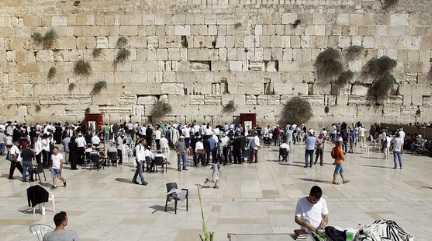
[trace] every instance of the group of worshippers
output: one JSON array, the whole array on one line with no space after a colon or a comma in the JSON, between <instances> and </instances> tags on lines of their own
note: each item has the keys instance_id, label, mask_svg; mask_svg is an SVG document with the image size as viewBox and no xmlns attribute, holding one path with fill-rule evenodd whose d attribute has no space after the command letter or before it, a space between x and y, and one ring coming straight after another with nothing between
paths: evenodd
<instances>
[{"instance_id":1,"label":"group of worshippers","mask_svg":"<svg viewBox=\"0 0 432 241\"><path fill-rule=\"evenodd\" d=\"M133 135L138 136L137 144L132 148L134 151L137 169L132 180L134 183L146 185L143 174L145 166L148 172L152 170L152 164L156 158L163 158L166 162L171 147L175 150L177 155L177 167L178 171L186 171L188 166L189 159L191 159L194 167L202 166L206 166L210 164L222 164L224 165L233 163L240 164L246 161L251 162L257 162L258 150L260 145L260 141L256 131L251 131L245 130L239 125L228 125L212 127L208 124L199 125L195 123L189 124L161 124L154 126L149 125L144 127L132 128L128 135ZM246 131L249 136L244 136Z\"/></svg>"},{"instance_id":2,"label":"group of worshippers","mask_svg":"<svg viewBox=\"0 0 432 241\"><path fill-rule=\"evenodd\" d=\"M5 124L0 125L0 137L2 145L1 155L6 154L6 158L10 163L9 179L13 179L15 170L16 168L22 175L23 182L34 181L36 173L45 168L50 168L53 179L53 187L57 187L57 180L62 181L63 185L66 186L66 181L62 175L63 164L65 163L65 159L63 155L55 144L60 144L61 141L62 129L59 123L53 124L49 123L45 125L38 125L28 126L24 124L22 125L15 122L8 122ZM3 150L5 146L7 150Z\"/></svg>"}]
</instances>

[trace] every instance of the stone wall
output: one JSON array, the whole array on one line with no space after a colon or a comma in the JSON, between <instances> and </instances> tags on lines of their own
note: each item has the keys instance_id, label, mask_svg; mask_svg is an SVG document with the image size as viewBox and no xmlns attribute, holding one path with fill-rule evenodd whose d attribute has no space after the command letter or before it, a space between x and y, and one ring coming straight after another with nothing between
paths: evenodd
<instances>
[{"instance_id":1,"label":"stone wall","mask_svg":"<svg viewBox=\"0 0 432 241\"><path fill-rule=\"evenodd\" d=\"M87 108L92 112L103 112L109 121L126 120L146 121L156 100L168 101L174 109L167 119L222 122L231 120L241 112L256 112L259 123L270 123L276 121L283 104L293 96L301 96L311 103L314 115L310 122L314 125L323 125L332 121L397 122L432 121L432 81L427 80L432 58L432 0L400 0L397 6L384 11L379 0L145 0L2 0L0 4L0 57L1 119L32 122L55 120L81 120ZM364 46L362 56L346 66L355 73L354 79L337 95L331 95L329 87L318 85L313 63L319 53L329 47L341 50L353 45ZM366 100L367 83L359 77L362 66L371 58L384 55L396 59L398 63L393 73L397 81L395 88L399 90L378 107ZM58 37L51 48L45 49L32 40L31 35L36 32L43 34L52 29L57 33ZM118 51L116 44L120 36L128 38L129 60L114 66L113 61ZM88 76L74 75L74 63L82 59L89 63L93 72ZM95 95L90 94L95 83L104 80L108 87ZM223 113L222 108L232 100L237 107L235 113ZM47 77L50 67L55 67L57 73L51 78ZM103 49L97 58L92 54L95 48ZM323 110L328 104L329 112ZM421 115L415 115L419 108Z\"/></svg>"}]
</instances>

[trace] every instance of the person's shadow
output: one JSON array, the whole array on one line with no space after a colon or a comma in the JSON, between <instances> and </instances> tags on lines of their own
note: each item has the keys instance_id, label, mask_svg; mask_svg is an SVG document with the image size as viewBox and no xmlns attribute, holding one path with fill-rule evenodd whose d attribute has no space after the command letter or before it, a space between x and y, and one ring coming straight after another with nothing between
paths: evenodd
<instances>
[{"instance_id":1,"label":"person's shadow","mask_svg":"<svg viewBox=\"0 0 432 241\"><path fill-rule=\"evenodd\" d=\"M119 182L132 184L133 183L130 179L124 178L115 178L115 180Z\"/></svg>"},{"instance_id":2,"label":"person's shadow","mask_svg":"<svg viewBox=\"0 0 432 241\"><path fill-rule=\"evenodd\" d=\"M301 180L310 182L323 183L332 184L332 183L331 181L323 180L308 178L298 178Z\"/></svg>"}]
</instances>

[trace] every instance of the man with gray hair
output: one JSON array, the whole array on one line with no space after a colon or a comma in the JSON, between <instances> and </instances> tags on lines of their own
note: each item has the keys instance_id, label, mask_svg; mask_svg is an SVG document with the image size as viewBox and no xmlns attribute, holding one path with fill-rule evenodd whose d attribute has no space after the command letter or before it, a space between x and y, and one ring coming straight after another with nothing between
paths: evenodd
<instances>
[{"instance_id":1,"label":"man with gray hair","mask_svg":"<svg viewBox=\"0 0 432 241\"><path fill-rule=\"evenodd\" d=\"M187 150L184 138L184 136L180 136L179 140L178 141L175 145L178 159L178 171L181 171L183 167L183 170L187 170L186 166L187 164Z\"/></svg>"}]
</instances>

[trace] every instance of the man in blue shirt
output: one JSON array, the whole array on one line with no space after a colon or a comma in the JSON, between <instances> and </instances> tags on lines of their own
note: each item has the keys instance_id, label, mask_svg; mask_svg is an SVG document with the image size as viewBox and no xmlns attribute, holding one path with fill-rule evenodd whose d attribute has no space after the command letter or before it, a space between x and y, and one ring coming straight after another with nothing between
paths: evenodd
<instances>
[{"instance_id":1,"label":"man in blue shirt","mask_svg":"<svg viewBox=\"0 0 432 241\"><path fill-rule=\"evenodd\" d=\"M313 164L313 156L315 148L316 142L316 138L312 129L311 128L308 132L308 135L305 141L305 166L303 167L307 168L309 163L309 167L311 168ZM309 158L309 161L308 160Z\"/></svg>"}]
</instances>

